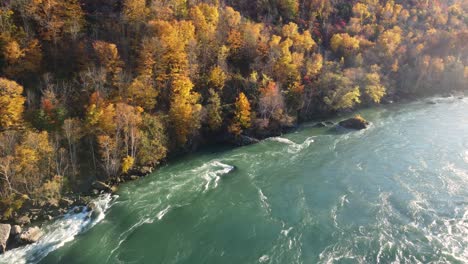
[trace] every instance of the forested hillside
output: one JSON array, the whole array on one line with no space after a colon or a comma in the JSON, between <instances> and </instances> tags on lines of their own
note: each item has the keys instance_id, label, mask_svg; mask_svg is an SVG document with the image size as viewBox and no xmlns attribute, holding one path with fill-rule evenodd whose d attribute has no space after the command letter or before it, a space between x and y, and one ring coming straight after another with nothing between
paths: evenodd
<instances>
[{"instance_id":1,"label":"forested hillside","mask_svg":"<svg viewBox=\"0 0 468 264\"><path fill-rule=\"evenodd\" d=\"M468 74L468 3L463 0L412 0L408 1L376 0L349 1L345 0L104 0L2 0L0 4L0 191L4 216L8 217L28 197L36 200L56 198L65 192L81 190L95 179L108 180L139 166L156 166L168 156L191 150L213 139L248 135L260 137L275 133L300 121L398 99L466 89Z\"/></svg>"}]
</instances>

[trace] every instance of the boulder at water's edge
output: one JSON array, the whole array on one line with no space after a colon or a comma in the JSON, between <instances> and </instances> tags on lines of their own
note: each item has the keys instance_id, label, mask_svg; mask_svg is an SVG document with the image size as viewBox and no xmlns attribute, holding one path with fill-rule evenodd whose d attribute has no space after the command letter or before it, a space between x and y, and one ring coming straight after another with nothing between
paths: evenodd
<instances>
[{"instance_id":1,"label":"boulder at water's edge","mask_svg":"<svg viewBox=\"0 0 468 264\"><path fill-rule=\"evenodd\" d=\"M342 121L340 122L339 123L340 126L345 128L359 130L367 128L367 127L369 124L369 122L367 121L359 115L357 115L353 117Z\"/></svg>"},{"instance_id":2,"label":"boulder at water's edge","mask_svg":"<svg viewBox=\"0 0 468 264\"><path fill-rule=\"evenodd\" d=\"M112 192L112 190L111 186L110 186L103 182L99 181L96 181L92 183L92 187L97 190L100 191L108 192Z\"/></svg>"},{"instance_id":3,"label":"boulder at water's edge","mask_svg":"<svg viewBox=\"0 0 468 264\"><path fill-rule=\"evenodd\" d=\"M43 235L43 234L42 230L38 227L34 226L27 229L27 230L20 234L19 240L20 239L22 243L27 244L34 243L38 241Z\"/></svg>"},{"instance_id":4,"label":"boulder at water's edge","mask_svg":"<svg viewBox=\"0 0 468 264\"><path fill-rule=\"evenodd\" d=\"M7 242L10 235L11 227L9 224L0 224L0 254L5 252L6 250Z\"/></svg>"}]
</instances>

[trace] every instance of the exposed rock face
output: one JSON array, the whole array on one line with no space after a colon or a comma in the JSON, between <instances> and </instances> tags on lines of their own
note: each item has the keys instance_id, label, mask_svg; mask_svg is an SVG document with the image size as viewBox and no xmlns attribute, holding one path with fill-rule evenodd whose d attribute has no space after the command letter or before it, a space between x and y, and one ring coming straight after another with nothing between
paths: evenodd
<instances>
[{"instance_id":1,"label":"exposed rock face","mask_svg":"<svg viewBox=\"0 0 468 264\"><path fill-rule=\"evenodd\" d=\"M325 127L329 127L334 126L334 123L330 121L323 121L321 122L317 122L317 123L313 125L313 127L320 128Z\"/></svg>"},{"instance_id":2,"label":"exposed rock face","mask_svg":"<svg viewBox=\"0 0 468 264\"><path fill-rule=\"evenodd\" d=\"M144 166L140 168L140 173L144 175L146 175L152 173L153 169L153 168L148 166Z\"/></svg>"},{"instance_id":3,"label":"exposed rock face","mask_svg":"<svg viewBox=\"0 0 468 264\"><path fill-rule=\"evenodd\" d=\"M139 179L141 177L134 175L130 175L128 178L128 180L133 180L131 181Z\"/></svg>"},{"instance_id":4,"label":"exposed rock face","mask_svg":"<svg viewBox=\"0 0 468 264\"><path fill-rule=\"evenodd\" d=\"M369 122L367 121L359 115L356 115L355 117L344 120L340 122L339 123L340 126L346 128L350 129L354 129L359 130L367 128L367 127L369 124Z\"/></svg>"},{"instance_id":5,"label":"exposed rock face","mask_svg":"<svg viewBox=\"0 0 468 264\"><path fill-rule=\"evenodd\" d=\"M70 199L65 198L61 198L63 199L60 199L59 204L60 206L65 207L71 207L74 203L74 201Z\"/></svg>"},{"instance_id":6,"label":"exposed rock face","mask_svg":"<svg viewBox=\"0 0 468 264\"><path fill-rule=\"evenodd\" d=\"M112 188L108 185L105 183L100 181L96 181L92 183L92 187L97 190L100 191L111 192L112 190Z\"/></svg>"},{"instance_id":7,"label":"exposed rock face","mask_svg":"<svg viewBox=\"0 0 468 264\"><path fill-rule=\"evenodd\" d=\"M241 136L236 137L234 143L239 146L244 146L258 143L259 141L258 139L243 135L239 135Z\"/></svg>"},{"instance_id":8,"label":"exposed rock face","mask_svg":"<svg viewBox=\"0 0 468 264\"><path fill-rule=\"evenodd\" d=\"M38 227L32 227L25 230L24 226L29 225L33 221L50 221L59 216L64 214L70 209L75 210L75 214L81 212L86 204L88 204L91 200L90 196L75 195L62 198L55 201L48 200L41 203L34 202L31 200L27 200L19 212L17 212L16 217L9 219L15 224L13 225L0 224L0 254L4 252L8 246L8 250L21 246L35 242L43 236L43 231ZM107 188L107 183L102 188Z\"/></svg>"},{"instance_id":9,"label":"exposed rock face","mask_svg":"<svg viewBox=\"0 0 468 264\"><path fill-rule=\"evenodd\" d=\"M20 239L22 243L28 244L37 242L42 236L43 234L42 230L38 227L29 227L25 232L21 233L19 239Z\"/></svg>"},{"instance_id":10,"label":"exposed rock face","mask_svg":"<svg viewBox=\"0 0 468 264\"><path fill-rule=\"evenodd\" d=\"M41 218L43 218L43 220L50 221L54 218L50 215L45 215Z\"/></svg>"},{"instance_id":11,"label":"exposed rock face","mask_svg":"<svg viewBox=\"0 0 468 264\"><path fill-rule=\"evenodd\" d=\"M13 225L10 232L10 236L14 237L18 235L22 232L22 228L18 225Z\"/></svg>"},{"instance_id":12,"label":"exposed rock face","mask_svg":"<svg viewBox=\"0 0 468 264\"><path fill-rule=\"evenodd\" d=\"M8 224L0 224L0 253L4 253L6 250L7 242L9 238L11 229L11 226Z\"/></svg>"},{"instance_id":13,"label":"exposed rock face","mask_svg":"<svg viewBox=\"0 0 468 264\"><path fill-rule=\"evenodd\" d=\"M25 215L20 217L15 220L15 223L21 226L27 225L30 224L31 221L29 217Z\"/></svg>"},{"instance_id":14,"label":"exposed rock face","mask_svg":"<svg viewBox=\"0 0 468 264\"><path fill-rule=\"evenodd\" d=\"M90 202L87 206L91 211L94 211L96 208L97 207L95 203L94 202Z\"/></svg>"},{"instance_id":15,"label":"exposed rock face","mask_svg":"<svg viewBox=\"0 0 468 264\"><path fill-rule=\"evenodd\" d=\"M313 127L320 128L328 126L323 122L319 122L315 124L314 123Z\"/></svg>"}]
</instances>

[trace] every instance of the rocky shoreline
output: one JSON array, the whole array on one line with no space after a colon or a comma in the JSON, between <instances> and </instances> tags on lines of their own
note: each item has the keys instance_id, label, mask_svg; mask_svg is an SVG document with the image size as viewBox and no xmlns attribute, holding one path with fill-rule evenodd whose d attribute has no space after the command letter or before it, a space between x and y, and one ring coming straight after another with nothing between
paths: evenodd
<instances>
[{"instance_id":1,"label":"rocky shoreline","mask_svg":"<svg viewBox=\"0 0 468 264\"><path fill-rule=\"evenodd\" d=\"M136 168L125 174L107 181L94 181L91 185L89 192L85 193L64 195L60 200L50 199L46 202L37 202L27 199L19 211L14 213L13 217L0 223L0 254L8 250L36 242L42 237L43 233L41 227L49 221L62 217L67 213L74 209L77 213L82 212L85 208L89 208L91 214L95 206L92 202L93 199L104 193L115 193L119 185L126 182L133 181L146 176L153 172L153 168L146 166ZM354 117L344 120L336 124L332 122L328 121L317 122L313 127L333 127L338 126L350 129L363 129L367 127L369 123L360 116L354 116ZM225 138L223 142L237 146L243 146L259 143L260 139L245 135L241 135L236 137ZM294 128L292 127L286 127L285 132ZM275 136L279 133L274 133L270 135L263 136Z\"/></svg>"},{"instance_id":2,"label":"rocky shoreline","mask_svg":"<svg viewBox=\"0 0 468 264\"><path fill-rule=\"evenodd\" d=\"M89 192L77 194L65 194L61 199L50 199L46 202L39 202L29 199L25 200L21 209L14 213L9 219L5 219L0 222L0 254L12 249L37 242L44 234L41 227L50 221L62 217L73 210L78 213L88 209L90 216L95 208L93 200L103 193L115 193L119 185L123 183L136 180L153 172L153 168L146 166L135 169L124 175L120 176L108 181L93 181Z\"/></svg>"},{"instance_id":3,"label":"rocky shoreline","mask_svg":"<svg viewBox=\"0 0 468 264\"><path fill-rule=\"evenodd\" d=\"M78 213L88 208L91 214L95 207L92 202L93 199L104 193L115 193L119 185L126 182L133 181L146 176L152 173L154 168L146 166L136 168L125 174L107 181L94 181L91 185L89 192L78 194L73 194L65 195L58 200L52 199L46 202L40 203L36 203L31 200L26 200L21 209L17 212L9 219L0 223L0 254L12 249L38 241L43 235L41 227L49 221L62 217L73 209ZM358 130L367 128L370 123L357 114L356 116L343 120L337 124L329 121L318 121L313 126L318 128L325 127L331 128L339 127ZM279 132L275 132L270 135L262 135L260 139L246 135L242 135L235 137L222 138L222 142L237 146L244 146L258 143L262 138L266 138L272 136L276 136ZM297 127L284 127L279 134L293 129Z\"/></svg>"}]
</instances>

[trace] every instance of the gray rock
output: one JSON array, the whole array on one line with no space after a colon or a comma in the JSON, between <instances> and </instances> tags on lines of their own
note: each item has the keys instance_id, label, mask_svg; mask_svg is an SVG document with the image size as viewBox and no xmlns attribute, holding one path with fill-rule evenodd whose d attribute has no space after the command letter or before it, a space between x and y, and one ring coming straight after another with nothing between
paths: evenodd
<instances>
[{"instance_id":1,"label":"gray rock","mask_svg":"<svg viewBox=\"0 0 468 264\"><path fill-rule=\"evenodd\" d=\"M14 237L18 235L22 232L22 228L18 225L13 225L10 232L10 236Z\"/></svg>"},{"instance_id":2,"label":"gray rock","mask_svg":"<svg viewBox=\"0 0 468 264\"><path fill-rule=\"evenodd\" d=\"M25 215L20 217L15 220L15 223L21 226L27 225L31 223L31 221L29 217Z\"/></svg>"},{"instance_id":3,"label":"gray rock","mask_svg":"<svg viewBox=\"0 0 468 264\"><path fill-rule=\"evenodd\" d=\"M134 180L140 179L139 178L139 177L135 175L132 175L128 177L128 179L133 181Z\"/></svg>"},{"instance_id":4,"label":"gray rock","mask_svg":"<svg viewBox=\"0 0 468 264\"><path fill-rule=\"evenodd\" d=\"M321 121L323 122L318 122L313 125L313 127L319 128L328 127L334 126L334 123L330 121Z\"/></svg>"},{"instance_id":5,"label":"gray rock","mask_svg":"<svg viewBox=\"0 0 468 264\"><path fill-rule=\"evenodd\" d=\"M11 229L11 226L8 224L0 224L0 253L4 253L6 250L7 242L9 238Z\"/></svg>"},{"instance_id":6,"label":"gray rock","mask_svg":"<svg viewBox=\"0 0 468 264\"><path fill-rule=\"evenodd\" d=\"M29 212L31 215L39 215L41 213L41 209L30 209Z\"/></svg>"},{"instance_id":7,"label":"gray rock","mask_svg":"<svg viewBox=\"0 0 468 264\"><path fill-rule=\"evenodd\" d=\"M326 122L319 122L315 124L314 123L313 127L320 128L328 126L324 123Z\"/></svg>"},{"instance_id":8,"label":"gray rock","mask_svg":"<svg viewBox=\"0 0 468 264\"><path fill-rule=\"evenodd\" d=\"M47 202L47 207L52 208L58 208L59 206L59 200L52 198L50 199L48 199Z\"/></svg>"},{"instance_id":9,"label":"gray rock","mask_svg":"<svg viewBox=\"0 0 468 264\"><path fill-rule=\"evenodd\" d=\"M87 206L92 212L95 208L96 209L97 206L96 205L94 202L90 202Z\"/></svg>"},{"instance_id":10,"label":"gray rock","mask_svg":"<svg viewBox=\"0 0 468 264\"><path fill-rule=\"evenodd\" d=\"M110 186L103 182L99 181L95 181L92 183L92 187L97 190L100 191L111 192L112 190Z\"/></svg>"},{"instance_id":11,"label":"gray rock","mask_svg":"<svg viewBox=\"0 0 468 264\"><path fill-rule=\"evenodd\" d=\"M78 203L77 204L81 206L85 206L86 205L92 201L92 198L89 196L80 196L78 200Z\"/></svg>"},{"instance_id":12,"label":"gray rock","mask_svg":"<svg viewBox=\"0 0 468 264\"><path fill-rule=\"evenodd\" d=\"M61 198L59 202L60 206L67 207L71 207L74 203L74 201L70 199L65 198Z\"/></svg>"},{"instance_id":13,"label":"gray rock","mask_svg":"<svg viewBox=\"0 0 468 264\"><path fill-rule=\"evenodd\" d=\"M34 226L27 229L27 230L20 234L20 238L21 242L28 244L37 242L43 235L43 234L42 230L38 227Z\"/></svg>"},{"instance_id":14,"label":"gray rock","mask_svg":"<svg viewBox=\"0 0 468 264\"><path fill-rule=\"evenodd\" d=\"M359 130L367 128L367 127L369 124L370 123L361 117L362 116L357 115L357 116L344 120L340 122L339 123L340 126L346 128L350 129L354 129Z\"/></svg>"},{"instance_id":15,"label":"gray rock","mask_svg":"<svg viewBox=\"0 0 468 264\"><path fill-rule=\"evenodd\" d=\"M143 166L140 168L140 172L142 175L146 175L152 173L153 169L152 167L147 166Z\"/></svg>"},{"instance_id":16,"label":"gray rock","mask_svg":"<svg viewBox=\"0 0 468 264\"><path fill-rule=\"evenodd\" d=\"M44 220L49 221L53 220L53 217L50 215L44 215L43 218Z\"/></svg>"},{"instance_id":17,"label":"gray rock","mask_svg":"<svg viewBox=\"0 0 468 264\"><path fill-rule=\"evenodd\" d=\"M236 144L240 146L244 146L258 143L259 141L258 139L243 135L238 136L240 137L236 137Z\"/></svg>"}]
</instances>

